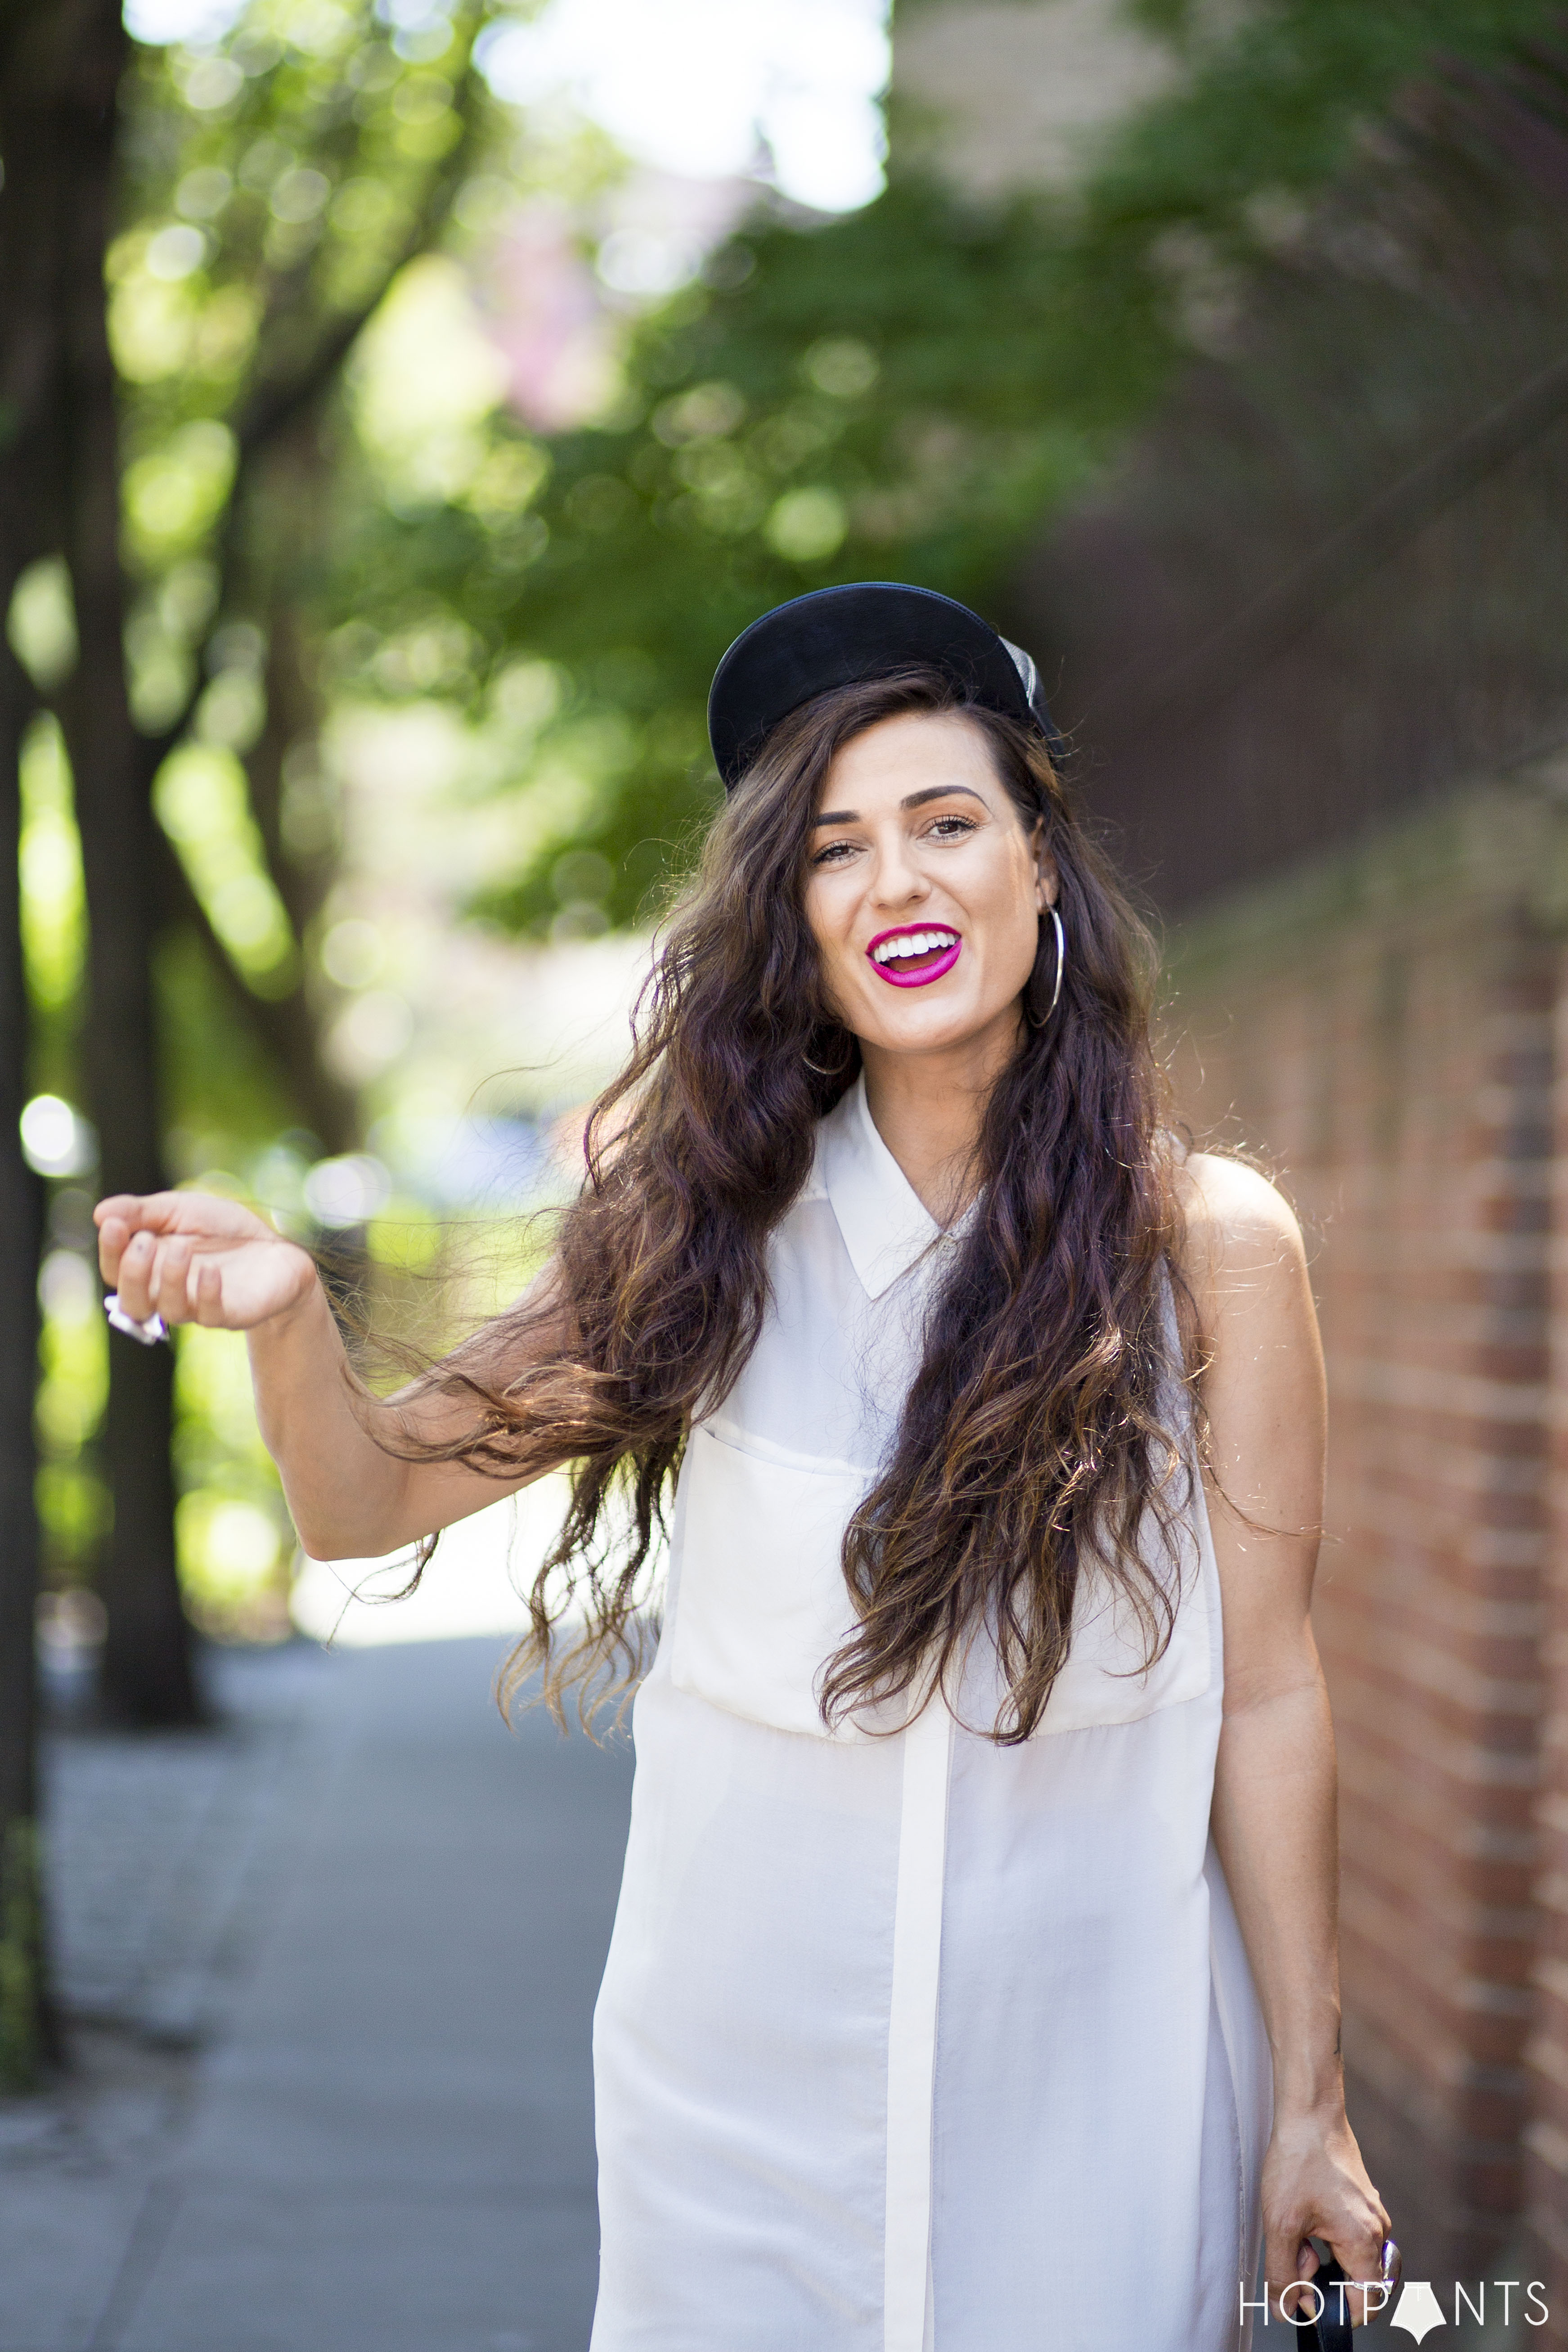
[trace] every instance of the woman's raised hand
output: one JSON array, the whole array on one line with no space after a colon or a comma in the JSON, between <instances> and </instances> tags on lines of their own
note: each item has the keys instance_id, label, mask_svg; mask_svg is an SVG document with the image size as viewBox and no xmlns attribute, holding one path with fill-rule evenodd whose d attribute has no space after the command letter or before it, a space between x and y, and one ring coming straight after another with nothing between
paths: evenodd
<instances>
[{"instance_id":1,"label":"woman's raised hand","mask_svg":"<svg viewBox=\"0 0 1568 2352\"><path fill-rule=\"evenodd\" d=\"M259 1216L232 1200L195 1192L165 1192L144 1197L117 1194L100 1202L94 1211L102 1277L118 1293L123 1311L141 1321L159 1313L166 1324L191 1322L226 1329L249 1329L291 1309L309 1297L317 1283L316 1266L306 1251L281 1236Z\"/></svg>"}]
</instances>

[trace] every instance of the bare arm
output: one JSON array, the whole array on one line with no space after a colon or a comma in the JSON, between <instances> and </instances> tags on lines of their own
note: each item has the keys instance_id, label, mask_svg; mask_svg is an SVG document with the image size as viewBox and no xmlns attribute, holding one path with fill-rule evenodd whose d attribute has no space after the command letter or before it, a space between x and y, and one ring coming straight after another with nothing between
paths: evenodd
<instances>
[{"instance_id":1,"label":"bare arm","mask_svg":"<svg viewBox=\"0 0 1568 2352\"><path fill-rule=\"evenodd\" d=\"M1321 1352L1300 1230L1281 1197L1254 1171L1206 1155L1193 1155L1184 1177L1190 1245L1188 1271L1212 1359L1203 1384L1211 1440L1210 1509L1222 1589L1226 1665L1223 1722L1216 1767L1212 1825L1259 1994L1274 2060L1275 2126L1263 2175L1265 2273L1278 2316L1279 2290L1317 2267L1308 2237L1326 2239L1351 2279L1374 2280L1389 2217L1367 2175L1344 2112L1340 2033L1336 1762L1328 1698L1309 1615L1323 1502L1326 1411Z\"/></svg>"},{"instance_id":2,"label":"bare arm","mask_svg":"<svg viewBox=\"0 0 1568 2352\"><path fill-rule=\"evenodd\" d=\"M542 1470L510 1479L488 1476L459 1463L405 1462L382 1449L371 1429L437 1442L457 1433L464 1419L461 1403L416 1383L382 1403L368 1400L352 1379L342 1339L310 1256L238 1203L198 1192L108 1199L97 1208L101 1272L131 1315L246 1331L262 1437L279 1469L297 1534L310 1555L326 1559L378 1555L401 1549L531 1481ZM482 1335L464 1351L492 1376L498 1368Z\"/></svg>"}]
</instances>

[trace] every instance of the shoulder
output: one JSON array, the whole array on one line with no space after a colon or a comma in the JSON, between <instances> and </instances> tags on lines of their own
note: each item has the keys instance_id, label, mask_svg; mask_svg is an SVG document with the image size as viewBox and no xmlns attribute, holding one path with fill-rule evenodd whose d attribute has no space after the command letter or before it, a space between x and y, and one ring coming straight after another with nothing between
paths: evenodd
<instances>
[{"instance_id":1,"label":"shoulder","mask_svg":"<svg viewBox=\"0 0 1568 2352\"><path fill-rule=\"evenodd\" d=\"M1176 1186L1190 1237L1206 1248L1223 1254L1237 1247L1273 1242L1299 1252L1304 1248L1299 1221L1279 1190L1259 1171L1240 1160L1205 1151L1189 1152L1176 1172Z\"/></svg>"},{"instance_id":2,"label":"shoulder","mask_svg":"<svg viewBox=\"0 0 1568 2352\"><path fill-rule=\"evenodd\" d=\"M1182 1271L1194 1296L1203 1328L1213 1338L1238 1311L1266 1309L1268 1299L1298 1296L1307 1284L1306 1249L1299 1220L1278 1188L1247 1163L1215 1152L1190 1152L1176 1172L1176 1191L1183 1216Z\"/></svg>"},{"instance_id":3,"label":"shoulder","mask_svg":"<svg viewBox=\"0 0 1568 2352\"><path fill-rule=\"evenodd\" d=\"M1222 1506L1215 1520L1221 1570L1232 1602L1243 1591L1258 1591L1256 1567L1269 1555L1258 1547L1289 1529L1308 1538L1307 1575L1321 1515L1327 1412L1324 1360L1300 1224L1280 1192L1254 1168L1219 1154L1193 1153L1179 1174L1179 1194L1188 1226L1181 1260L1197 1319L1206 1471L1212 1475L1211 1503ZM1227 1676L1232 1673L1227 1615Z\"/></svg>"}]
</instances>

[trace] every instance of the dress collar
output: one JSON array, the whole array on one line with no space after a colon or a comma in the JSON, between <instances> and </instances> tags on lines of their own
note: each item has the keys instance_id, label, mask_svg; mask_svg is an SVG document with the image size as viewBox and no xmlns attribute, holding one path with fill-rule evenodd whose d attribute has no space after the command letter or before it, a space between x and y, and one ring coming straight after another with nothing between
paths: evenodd
<instances>
[{"instance_id":1,"label":"dress collar","mask_svg":"<svg viewBox=\"0 0 1568 2352\"><path fill-rule=\"evenodd\" d=\"M863 1072L851 1088L822 1122L818 1142L820 1173L855 1272L868 1297L875 1299L890 1288L942 1234L878 1131L868 1107ZM965 1218L952 1231L953 1238L968 1223Z\"/></svg>"}]
</instances>

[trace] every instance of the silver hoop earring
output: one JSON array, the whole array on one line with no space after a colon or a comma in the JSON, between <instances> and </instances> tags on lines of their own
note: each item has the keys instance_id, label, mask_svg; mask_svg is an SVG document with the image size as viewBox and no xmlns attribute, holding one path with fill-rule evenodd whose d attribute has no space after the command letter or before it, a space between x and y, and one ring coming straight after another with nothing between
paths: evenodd
<instances>
[{"instance_id":1,"label":"silver hoop earring","mask_svg":"<svg viewBox=\"0 0 1568 2352\"><path fill-rule=\"evenodd\" d=\"M1065 934L1058 907L1053 903L1047 908L1054 928L1056 950L1056 972L1050 1003L1044 1015L1037 1020L1029 1012L1026 1002L1026 1017L1033 1029L1042 1030L1048 1024L1059 1003L1065 970Z\"/></svg>"},{"instance_id":2,"label":"silver hoop earring","mask_svg":"<svg viewBox=\"0 0 1568 2352\"><path fill-rule=\"evenodd\" d=\"M844 1069L844 1062L842 1058L837 1066L825 1066L814 1062L803 1050L802 1060L804 1067L814 1074L830 1079L841 1076Z\"/></svg>"}]
</instances>

